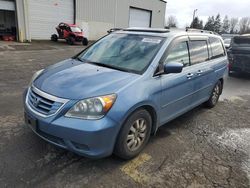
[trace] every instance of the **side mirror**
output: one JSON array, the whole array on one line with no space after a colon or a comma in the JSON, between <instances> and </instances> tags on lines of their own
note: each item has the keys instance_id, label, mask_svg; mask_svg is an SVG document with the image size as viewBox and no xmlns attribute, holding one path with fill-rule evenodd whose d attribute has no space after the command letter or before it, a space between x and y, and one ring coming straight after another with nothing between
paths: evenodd
<instances>
[{"instance_id":1,"label":"side mirror","mask_svg":"<svg viewBox=\"0 0 250 188\"><path fill-rule=\"evenodd\" d=\"M164 74L175 73L181 73L183 68L183 64L182 63L174 62L170 62L164 65Z\"/></svg>"}]
</instances>

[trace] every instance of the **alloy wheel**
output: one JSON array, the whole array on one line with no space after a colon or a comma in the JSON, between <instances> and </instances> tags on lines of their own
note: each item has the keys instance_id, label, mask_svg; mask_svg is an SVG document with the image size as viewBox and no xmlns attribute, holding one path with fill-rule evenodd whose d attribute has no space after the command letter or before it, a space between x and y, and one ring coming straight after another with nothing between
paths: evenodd
<instances>
[{"instance_id":1,"label":"alloy wheel","mask_svg":"<svg viewBox=\"0 0 250 188\"><path fill-rule=\"evenodd\" d=\"M220 93L220 89L219 84L217 84L214 89L213 91L212 98L212 103L215 104L216 104L219 98Z\"/></svg>"},{"instance_id":2,"label":"alloy wheel","mask_svg":"<svg viewBox=\"0 0 250 188\"><path fill-rule=\"evenodd\" d=\"M146 120L142 118L135 120L134 122L130 128L129 132L127 136L127 146L130 151L134 151L138 149L144 142L146 137L147 131L147 127Z\"/></svg>"}]
</instances>

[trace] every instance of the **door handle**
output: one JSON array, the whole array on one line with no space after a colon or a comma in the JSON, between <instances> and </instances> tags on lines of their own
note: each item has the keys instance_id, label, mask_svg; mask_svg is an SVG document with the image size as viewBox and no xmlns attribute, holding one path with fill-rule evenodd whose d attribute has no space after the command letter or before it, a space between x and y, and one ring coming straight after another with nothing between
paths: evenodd
<instances>
[{"instance_id":1,"label":"door handle","mask_svg":"<svg viewBox=\"0 0 250 188\"><path fill-rule=\"evenodd\" d=\"M188 79L190 79L195 75L192 73L188 73L187 76Z\"/></svg>"},{"instance_id":2,"label":"door handle","mask_svg":"<svg viewBox=\"0 0 250 188\"><path fill-rule=\"evenodd\" d=\"M197 73L198 76L202 74L204 72L202 70L198 70Z\"/></svg>"}]
</instances>

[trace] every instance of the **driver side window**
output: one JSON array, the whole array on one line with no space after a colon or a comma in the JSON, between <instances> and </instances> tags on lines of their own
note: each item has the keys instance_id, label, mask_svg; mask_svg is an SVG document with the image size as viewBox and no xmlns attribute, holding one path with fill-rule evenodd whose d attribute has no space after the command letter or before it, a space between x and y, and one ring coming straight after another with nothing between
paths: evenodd
<instances>
[{"instance_id":1,"label":"driver side window","mask_svg":"<svg viewBox=\"0 0 250 188\"><path fill-rule=\"evenodd\" d=\"M168 55L165 61L164 60L164 64L168 63L169 62L175 62L182 63L184 67L189 66L190 64L189 52L188 47L188 43L186 42L180 42L173 46L174 47L170 50Z\"/></svg>"}]
</instances>

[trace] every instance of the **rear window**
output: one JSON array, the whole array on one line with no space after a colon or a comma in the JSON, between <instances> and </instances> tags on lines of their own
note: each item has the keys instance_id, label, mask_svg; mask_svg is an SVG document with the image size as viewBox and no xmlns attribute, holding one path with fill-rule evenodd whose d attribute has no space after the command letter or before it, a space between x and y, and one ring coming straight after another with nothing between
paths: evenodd
<instances>
[{"instance_id":1,"label":"rear window","mask_svg":"<svg viewBox=\"0 0 250 188\"><path fill-rule=\"evenodd\" d=\"M210 40L210 42L212 50L212 59L213 59L224 56L225 54L225 53L221 40L219 38L215 38L211 37Z\"/></svg>"},{"instance_id":2,"label":"rear window","mask_svg":"<svg viewBox=\"0 0 250 188\"><path fill-rule=\"evenodd\" d=\"M243 45L250 46L250 37L234 37L233 42L234 44L239 45Z\"/></svg>"},{"instance_id":3,"label":"rear window","mask_svg":"<svg viewBox=\"0 0 250 188\"><path fill-rule=\"evenodd\" d=\"M196 64L204 62L208 60L209 59L209 55L207 41L199 40L200 41L196 40L198 41L190 41L190 52L191 60L191 64Z\"/></svg>"}]
</instances>

